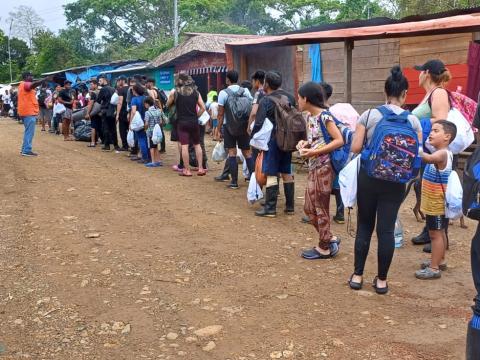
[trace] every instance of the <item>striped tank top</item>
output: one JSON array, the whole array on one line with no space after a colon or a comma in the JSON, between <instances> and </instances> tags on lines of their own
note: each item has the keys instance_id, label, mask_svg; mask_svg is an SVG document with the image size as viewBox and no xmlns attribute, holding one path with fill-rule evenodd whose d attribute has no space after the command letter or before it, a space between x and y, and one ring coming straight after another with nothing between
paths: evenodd
<instances>
[{"instance_id":1,"label":"striped tank top","mask_svg":"<svg viewBox=\"0 0 480 360\"><path fill-rule=\"evenodd\" d=\"M427 164L422 178L421 201L421 211L428 215L439 216L445 214L445 197L444 193L446 192L449 176L452 170L452 164L453 156L451 152L447 150L448 156L446 167L442 170L438 170L434 164Z\"/></svg>"}]
</instances>

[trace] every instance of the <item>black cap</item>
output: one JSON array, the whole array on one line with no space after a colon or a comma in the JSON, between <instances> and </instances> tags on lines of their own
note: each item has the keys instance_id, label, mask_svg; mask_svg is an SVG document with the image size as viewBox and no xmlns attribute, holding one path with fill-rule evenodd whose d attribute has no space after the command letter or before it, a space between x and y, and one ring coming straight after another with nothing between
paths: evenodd
<instances>
[{"instance_id":1,"label":"black cap","mask_svg":"<svg viewBox=\"0 0 480 360\"><path fill-rule=\"evenodd\" d=\"M22 78L24 79L29 76L33 76L33 75L31 71L26 71L22 73Z\"/></svg>"},{"instance_id":2,"label":"black cap","mask_svg":"<svg viewBox=\"0 0 480 360\"><path fill-rule=\"evenodd\" d=\"M444 64L441 60L435 59L436 60L431 60L422 65L418 65L414 67L416 70L421 71L427 71L432 74L436 75L440 75L444 72L446 71L445 65Z\"/></svg>"},{"instance_id":3,"label":"black cap","mask_svg":"<svg viewBox=\"0 0 480 360\"><path fill-rule=\"evenodd\" d=\"M107 78L105 74L101 74L97 76L97 80L101 79L102 78L106 79Z\"/></svg>"},{"instance_id":4,"label":"black cap","mask_svg":"<svg viewBox=\"0 0 480 360\"><path fill-rule=\"evenodd\" d=\"M125 75L121 75L115 80L119 81L117 80L122 80L126 81L127 79L127 77Z\"/></svg>"},{"instance_id":5,"label":"black cap","mask_svg":"<svg viewBox=\"0 0 480 360\"><path fill-rule=\"evenodd\" d=\"M72 81L71 81L67 79L67 80L64 81L64 85L68 83L71 84L72 84Z\"/></svg>"}]
</instances>

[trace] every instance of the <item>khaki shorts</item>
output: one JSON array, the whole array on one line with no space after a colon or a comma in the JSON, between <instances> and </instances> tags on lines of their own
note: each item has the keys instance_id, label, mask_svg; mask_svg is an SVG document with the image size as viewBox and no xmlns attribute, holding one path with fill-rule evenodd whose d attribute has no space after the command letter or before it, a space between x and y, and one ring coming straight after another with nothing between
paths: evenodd
<instances>
[{"instance_id":1,"label":"khaki shorts","mask_svg":"<svg viewBox=\"0 0 480 360\"><path fill-rule=\"evenodd\" d=\"M39 119L43 119L47 121L49 121L52 117L52 109L49 109L40 107L39 112Z\"/></svg>"},{"instance_id":2,"label":"khaki shorts","mask_svg":"<svg viewBox=\"0 0 480 360\"><path fill-rule=\"evenodd\" d=\"M71 120L72 118L72 109L66 108L66 110L62 115L63 119L66 119Z\"/></svg>"}]
</instances>

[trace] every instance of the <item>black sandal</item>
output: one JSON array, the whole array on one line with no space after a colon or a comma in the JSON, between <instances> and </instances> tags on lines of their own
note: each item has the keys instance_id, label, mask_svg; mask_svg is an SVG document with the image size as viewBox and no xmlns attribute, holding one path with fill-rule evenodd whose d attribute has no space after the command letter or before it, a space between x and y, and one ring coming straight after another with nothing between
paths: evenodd
<instances>
[{"instance_id":1,"label":"black sandal","mask_svg":"<svg viewBox=\"0 0 480 360\"><path fill-rule=\"evenodd\" d=\"M363 285L363 278L362 276L362 281L360 282L361 283L352 281L353 277L356 274L352 274L350 277L350 280L349 278L348 283L351 289L356 290L361 290Z\"/></svg>"},{"instance_id":2,"label":"black sandal","mask_svg":"<svg viewBox=\"0 0 480 360\"><path fill-rule=\"evenodd\" d=\"M374 280L372 285L375 290L377 294L382 295L383 295L387 294L389 290L387 282L387 286L382 288L377 287L378 276L376 276Z\"/></svg>"}]
</instances>

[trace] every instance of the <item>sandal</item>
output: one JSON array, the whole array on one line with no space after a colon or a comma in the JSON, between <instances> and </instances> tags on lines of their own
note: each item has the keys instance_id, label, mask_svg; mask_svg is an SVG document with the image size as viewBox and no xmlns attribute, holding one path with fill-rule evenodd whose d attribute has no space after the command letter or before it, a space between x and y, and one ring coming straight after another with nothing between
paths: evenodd
<instances>
[{"instance_id":1,"label":"sandal","mask_svg":"<svg viewBox=\"0 0 480 360\"><path fill-rule=\"evenodd\" d=\"M179 173L179 176L192 177L192 173L189 171L184 169L183 171Z\"/></svg>"},{"instance_id":2,"label":"sandal","mask_svg":"<svg viewBox=\"0 0 480 360\"><path fill-rule=\"evenodd\" d=\"M426 260L422 262L420 266L421 266L421 269L425 269L431 267L431 260ZM444 263L439 265L439 270L444 271L446 271L448 267L447 264L448 263Z\"/></svg>"},{"instance_id":3,"label":"sandal","mask_svg":"<svg viewBox=\"0 0 480 360\"><path fill-rule=\"evenodd\" d=\"M332 257L332 253L328 254L329 255L322 254L315 248L311 248L313 249L306 250L302 252L301 256L305 259L310 260L325 259L329 259Z\"/></svg>"},{"instance_id":4,"label":"sandal","mask_svg":"<svg viewBox=\"0 0 480 360\"><path fill-rule=\"evenodd\" d=\"M376 276L373 281L373 283L372 285L375 290L377 294L382 295L383 295L387 294L389 290L388 286L388 282L386 287L380 288L377 286L378 276Z\"/></svg>"},{"instance_id":5,"label":"sandal","mask_svg":"<svg viewBox=\"0 0 480 360\"><path fill-rule=\"evenodd\" d=\"M92 148L96 147L96 144L91 144L87 145L87 147Z\"/></svg>"},{"instance_id":6,"label":"sandal","mask_svg":"<svg viewBox=\"0 0 480 360\"><path fill-rule=\"evenodd\" d=\"M363 276L361 282L354 282L352 279L355 274L352 274L349 279L348 282L349 285L351 289L356 290L361 290L363 285Z\"/></svg>"},{"instance_id":7,"label":"sandal","mask_svg":"<svg viewBox=\"0 0 480 360\"><path fill-rule=\"evenodd\" d=\"M205 176L207 173L208 172L204 169L202 169L197 172L197 176Z\"/></svg>"}]
</instances>

